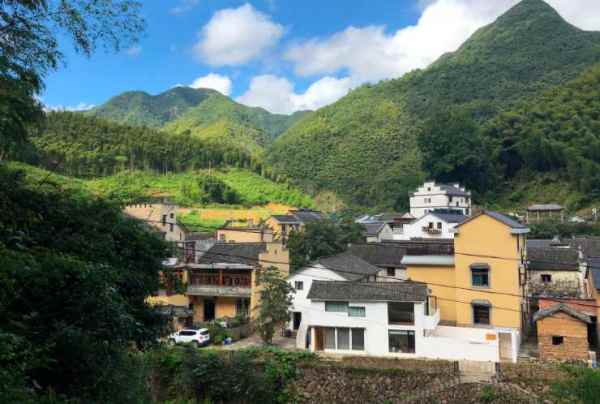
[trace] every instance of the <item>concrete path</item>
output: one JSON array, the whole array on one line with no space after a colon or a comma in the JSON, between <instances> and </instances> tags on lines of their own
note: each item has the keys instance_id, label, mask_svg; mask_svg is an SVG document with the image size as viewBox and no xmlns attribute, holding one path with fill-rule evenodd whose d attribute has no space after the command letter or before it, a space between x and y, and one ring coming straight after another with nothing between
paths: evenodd
<instances>
[{"instance_id":1,"label":"concrete path","mask_svg":"<svg viewBox=\"0 0 600 404\"><path fill-rule=\"evenodd\" d=\"M263 347L264 345L262 340L259 335L256 333L248 337L235 342L230 345L223 345L218 347L219 349L228 350L237 350L246 348L251 347ZM292 350L296 350L295 343L295 338L287 338L280 335L275 335L272 342L272 346L278 347L283 349Z\"/></svg>"}]
</instances>

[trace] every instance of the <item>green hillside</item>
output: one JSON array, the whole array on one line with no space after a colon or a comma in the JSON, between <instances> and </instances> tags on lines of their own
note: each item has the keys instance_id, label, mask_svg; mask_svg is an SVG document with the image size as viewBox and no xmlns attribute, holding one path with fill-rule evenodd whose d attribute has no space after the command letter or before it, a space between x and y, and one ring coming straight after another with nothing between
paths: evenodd
<instances>
[{"instance_id":1,"label":"green hillside","mask_svg":"<svg viewBox=\"0 0 600 404\"><path fill-rule=\"evenodd\" d=\"M524 0L492 24L479 30L456 52L445 55L427 69L413 72L401 78L359 88L337 102L303 118L276 140L268 155L268 160L277 176L289 179L313 193L330 189L354 205L402 208L415 184L426 177L440 177L440 173L431 170L431 158L441 157L425 149L421 138L437 128L430 123L440 114L447 114L452 121L457 116L466 115L465 129L474 127L478 137L481 125L501 112L509 110L555 86L575 78L587 68L600 61L600 33L585 32L570 25L542 0ZM470 174L464 172L472 165L449 161L458 167L446 167L444 180L461 180ZM447 135L442 127L440 132L428 137L428 143L444 140ZM493 146L486 143L474 151L480 158ZM456 134L458 145L470 143L459 140L460 134ZM486 189L474 189L482 197ZM458 158L473 158L456 153Z\"/></svg>"},{"instance_id":2,"label":"green hillside","mask_svg":"<svg viewBox=\"0 0 600 404\"><path fill-rule=\"evenodd\" d=\"M85 114L107 119L124 124L158 128L180 116L190 108L199 104L211 95L218 94L216 91L207 89L194 89L187 87L176 87L155 96L150 95L142 91L132 91L123 93L112 98L104 104L94 108Z\"/></svg>"},{"instance_id":3,"label":"green hillside","mask_svg":"<svg viewBox=\"0 0 600 404\"><path fill-rule=\"evenodd\" d=\"M188 131L178 134L144 127L119 124L102 119L69 112L54 112L48 114L45 126L41 131L33 132L30 137L33 149L28 157L22 159L67 175L85 177L93 177L111 175L127 169L132 170L146 170L164 173L198 169L212 167L242 167L261 172L263 148L260 143L264 142L262 133L248 128L237 128L234 124L218 122L203 129L201 134L192 134Z\"/></svg>"},{"instance_id":4,"label":"green hillside","mask_svg":"<svg viewBox=\"0 0 600 404\"><path fill-rule=\"evenodd\" d=\"M269 141L277 137L307 112L300 112L290 115L273 114L261 108L249 107L237 103L217 91L208 89L194 89L187 87L176 87L155 96L139 91L127 92L112 98L104 104L86 112L87 115L99 117L123 124L159 128L165 127L166 130L177 132L190 131L198 131L217 122L227 122L228 126L238 128L263 132L267 135L265 139Z\"/></svg>"}]
</instances>

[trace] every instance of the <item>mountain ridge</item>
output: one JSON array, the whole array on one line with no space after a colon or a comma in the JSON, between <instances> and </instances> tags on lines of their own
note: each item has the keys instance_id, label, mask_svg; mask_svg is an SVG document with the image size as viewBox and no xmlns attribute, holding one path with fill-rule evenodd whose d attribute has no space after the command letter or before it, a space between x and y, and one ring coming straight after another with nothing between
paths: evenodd
<instances>
[{"instance_id":1,"label":"mountain ridge","mask_svg":"<svg viewBox=\"0 0 600 404\"><path fill-rule=\"evenodd\" d=\"M492 23L479 29L455 52L444 55L428 68L411 72L400 78L360 87L336 102L302 119L279 137L270 149L268 159L275 173L312 192L333 191L351 205L403 208L402 204L415 183L432 174L423 167L423 154L418 142L427 121L439 112L462 108L481 125L495 116L549 89L574 79L586 69L600 61L600 33L580 30L568 23L553 9L542 0L523 0Z\"/></svg>"}]
</instances>

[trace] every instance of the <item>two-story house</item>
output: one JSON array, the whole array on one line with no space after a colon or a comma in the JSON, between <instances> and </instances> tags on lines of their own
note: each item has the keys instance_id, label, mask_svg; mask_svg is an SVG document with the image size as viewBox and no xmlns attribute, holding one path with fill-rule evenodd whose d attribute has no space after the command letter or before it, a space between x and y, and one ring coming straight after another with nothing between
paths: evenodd
<instances>
[{"instance_id":1,"label":"two-story house","mask_svg":"<svg viewBox=\"0 0 600 404\"><path fill-rule=\"evenodd\" d=\"M399 240L424 239L449 239L454 238L454 234L452 230L460 223L468 219L468 216L464 215L461 210L447 209L435 209L425 214L421 217L405 225L401 234L394 234L392 240Z\"/></svg>"},{"instance_id":2,"label":"two-story house","mask_svg":"<svg viewBox=\"0 0 600 404\"><path fill-rule=\"evenodd\" d=\"M472 214L471 203L471 192L467 190L459 184L439 184L434 181L428 181L418 188L410 197L410 213L414 218L419 218L436 209L451 209L460 210L464 215L468 216Z\"/></svg>"},{"instance_id":3,"label":"two-story house","mask_svg":"<svg viewBox=\"0 0 600 404\"><path fill-rule=\"evenodd\" d=\"M452 254L408 254L402 259L407 268L408 279L426 283L438 300L440 309L440 321L459 327L476 327L492 329L498 333L501 359L513 358L519 346L525 305L524 293L526 253L526 235L530 230L517 221L497 212L485 211L455 226L454 250Z\"/></svg>"},{"instance_id":4,"label":"two-story house","mask_svg":"<svg viewBox=\"0 0 600 404\"><path fill-rule=\"evenodd\" d=\"M268 218L265 223L266 227L270 229L273 233L273 238L285 242L292 231L301 231L307 223L324 220L325 218L322 212L309 209L298 209L296 210L291 210L285 215L274 215Z\"/></svg>"},{"instance_id":5,"label":"two-story house","mask_svg":"<svg viewBox=\"0 0 600 404\"><path fill-rule=\"evenodd\" d=\"M197 258L196 262L185 264L185 268L188 273L188 281L187 293L193 313L193 320L197 323L225 317L234 317L238 315L247 315L251 318L255 317L257 313L256 309L260 303L260 285L257 281L259 271L268 267L276 267L285 278L289 273L289 251L282 244L277 242L272 243L260 242L258 243L216 243L207 251Z\"/></svg>"}]
</instances>

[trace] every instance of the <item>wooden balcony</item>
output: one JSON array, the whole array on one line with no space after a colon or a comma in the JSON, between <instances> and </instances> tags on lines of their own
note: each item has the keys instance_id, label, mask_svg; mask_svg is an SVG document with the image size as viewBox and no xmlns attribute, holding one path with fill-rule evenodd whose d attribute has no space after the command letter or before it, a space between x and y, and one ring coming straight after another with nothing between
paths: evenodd
<instances>
[{"instance_id":1,"label":"wooden balcony","mask_svg":"<svg viewBox=\"0 0 600 404\"><path fill-rule=\"evenodd\" d=\"M250 274L230 274L223 271L219 271L214 273L191 274L187 292L188 295L201 296L214 296L237 297L250 297L251 289L251 278Z\"/></svg>"}]
</instances>

